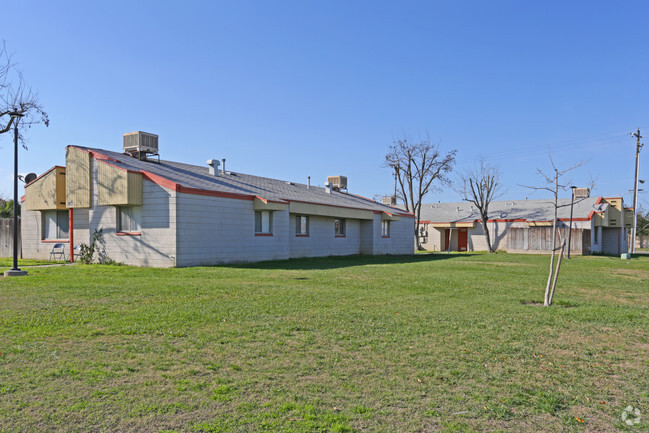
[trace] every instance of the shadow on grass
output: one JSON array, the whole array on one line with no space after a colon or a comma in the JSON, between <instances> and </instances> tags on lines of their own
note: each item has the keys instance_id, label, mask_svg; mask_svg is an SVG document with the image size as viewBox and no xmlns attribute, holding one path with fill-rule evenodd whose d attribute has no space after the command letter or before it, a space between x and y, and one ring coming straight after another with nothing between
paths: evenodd
<instances>
[{"instance_id":1,"label":"shadow on grass","mask_svg":"<svg viewBox=\"0 0 649 433\"><path fill-rule=\"evenodd\" d=\"M357 266L428 262L473 256L474 254L463 253L459 254L433 253L427 254L397 255L382 255L378 256L370 255L333 256L308 258L298 258L286 260L270 261L229 265L226 266L235 268L250 269L313 270L323 269L322 270Z\"/></svg>"}]
</instances>

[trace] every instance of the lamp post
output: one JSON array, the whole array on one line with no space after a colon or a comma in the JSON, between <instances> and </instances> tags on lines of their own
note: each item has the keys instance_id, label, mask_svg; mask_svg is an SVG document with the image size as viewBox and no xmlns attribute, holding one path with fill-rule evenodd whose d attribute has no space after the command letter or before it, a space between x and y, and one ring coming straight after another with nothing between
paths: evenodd
<instances>
[{"instance_id":1,"label":"lamp post","mask_svg":"<svg viewBox=\"0 0 649 433\"><path fill-rule=\"evenodd\" d=\"M575 190L578 186L570 186L572 192L571 197L570 217L569 226L567 253L567 259L570 259L571 239L572 226L573 218L573 208L574 202Z\"/></svg>"},{"instance_id":2,"label":"lamp post","mask_svg":"<svg viewBox=\"0 0 649 433\"><path fill-rule=\"evenodd\" d=\"M18 260L18 125L20 118L25 115L17 111L12 112L8 113L12 118L14 122L14 175L13 182L14 180L13 211L13 267L4 273L5 276L23 276L28 273L19 269L17 264Z\"/></svg>"}]
</instances>

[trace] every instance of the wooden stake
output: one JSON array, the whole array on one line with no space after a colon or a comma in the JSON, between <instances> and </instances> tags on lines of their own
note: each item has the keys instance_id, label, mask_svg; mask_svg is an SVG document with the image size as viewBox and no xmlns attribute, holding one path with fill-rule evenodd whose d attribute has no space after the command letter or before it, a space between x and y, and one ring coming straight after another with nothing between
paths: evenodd
<instances>
[{"instance_id":1,"label":"wooden stake","mask_svg":"<svg viewBox=\"0 0 649 433\"><path fill-rule=\"evenodd\" d=\"M554 277L552 288L549 297L547 306L551 306L557 283L560 269L566 243L566 241L564 240L561 247L561 251L560 252L556 270L554 276Z\"/></svg>"}]
</instances>

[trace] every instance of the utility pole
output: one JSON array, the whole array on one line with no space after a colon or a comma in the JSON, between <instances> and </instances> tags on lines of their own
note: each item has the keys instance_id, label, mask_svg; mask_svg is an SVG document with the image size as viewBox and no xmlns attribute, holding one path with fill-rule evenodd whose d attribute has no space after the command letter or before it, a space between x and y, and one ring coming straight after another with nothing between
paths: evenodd
<instances>
[{"instance_id":1,"label":"utility pole","mask_svg":"<svg viewBox=\"0 0 649 433\"><path fill-rule=\"evenodd\" d=\"M641 137L639 127L636 132L630 134L636 138L636 160L635 169L634 190L633 205L634 209L633 218L633 226L631 240L631 245L630 251L633 255L635 252L636 233L637 227L637 211L638 187L639 165L639 155L640 151L644 144L639 143L642 136Z\"/></svg>"}]
</instances>

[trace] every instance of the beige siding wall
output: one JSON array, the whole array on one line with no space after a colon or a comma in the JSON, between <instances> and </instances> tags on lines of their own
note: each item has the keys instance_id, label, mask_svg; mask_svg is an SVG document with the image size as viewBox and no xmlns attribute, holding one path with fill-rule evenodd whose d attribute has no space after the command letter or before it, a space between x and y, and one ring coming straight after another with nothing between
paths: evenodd
<instances>
[{"instance_id":1,"label":"beige siding wall","mask_svg":"<svg viewBox=\"0 0 649 433\"><path fill-rule=\"evenodd\" d=\"M91 205L91 159L89 153L75 148L68 147L66 150L66 198L68 207L79 208L89 208Z\"/></svg>"},{"instance_id":2,"label":"beige siding wall","mask_svg":"<svg viewBox=\"0 0 649 433\"><path fill-rule=\"evenodd\" d=\"M528 252L528 248L512 250L510 247L510 230L514 228L519 229L528 229L527 223L523 222L497 222L493 221L488 223L492 245L495 250L515 252ZM467 233L467 247L468 251L487 251L488 249L485 232L481 223L477 222L473 228L468 228ZM444 228L428 228L428 241L424 246L427 250L434 251L440 251L444 250L445 240ZM592 225L591 221L573 221L573 229L590 230ZM457 250L457 232L454 230L451 242L451 250ZM559 226L567 228L567 224L561 222ZM590 239L592 239L593 235L591 230Z\"/></svg>"},{"instance_id":3,"label":"beige siding wall","mask_svg":"<svg viewBox=\"0 0 649 433\"><path fill-rule=\"evenodd\" d=\"M118 168L101 161L96 161L97 173L97 179L96 183L97 189L97 201L99 205L142 205L143 181L141 173L133 173Z\"/></svg>"},{"instance_id":4,"label":"beige siding wall","mask_svg":"<svg viewBox=\"0 0 649 433\"><path fill-rule=\"evenodd\" d=\"M29 185L25 189L25 199L24 208L31 210L43 210L66 209L66 169L63 167L56 167L49 172Z\"/></svg>"}]
</instances>

